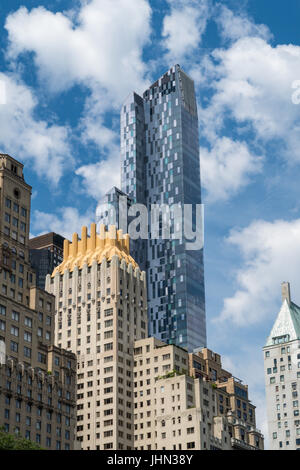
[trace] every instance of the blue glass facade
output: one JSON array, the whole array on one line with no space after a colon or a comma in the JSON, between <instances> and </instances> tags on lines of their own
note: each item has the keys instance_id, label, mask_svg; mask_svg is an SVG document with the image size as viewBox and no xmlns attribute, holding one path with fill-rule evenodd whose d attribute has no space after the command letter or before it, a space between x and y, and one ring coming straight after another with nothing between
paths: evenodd
<instances>
[{"instance_id":1,"label":"blue glass facade","mask_svg":"<svg viewBox=\"0 0 300 470\"><path fill-rule=\"evenodd\" d=\"M131 197L133 201L147 206L149 213L153 204L165 204L169 206L176 204L201 204L198 121L194 82L176 65L151 86L141 97L135 93L129 95L121 110L121 128L122 190ZM165 341L177 344L190 350L206 346L206 328L203 256L203 249L190 251L186 248L186 240L172 239L176 228L176 221L172 220L170 239L151 239L150 235L137 255L142 255L146 260L148 295L149 333ZM138 257L137 262L143 265Z\"/></svg>"},{"instance_id":2,"label":"blue glass facade","mask_svg":"<svg viewBox=\"0 0 300 470\"><path fill-rule=\"evenodd\" d=\"M128 226L134 218L128 215L130 208L133 203L133 199L114 186L112 189L108 191L100 201L96 209L96 222L99 232L99 225L104 224L107 230L110 225L115 225L118 229L122 229L124 234L128 232ZM134 259L138 260L141 269L146 271L146 242L142 240L136 240L130 239L130 253Z\"/></svg>"}]
</instances>

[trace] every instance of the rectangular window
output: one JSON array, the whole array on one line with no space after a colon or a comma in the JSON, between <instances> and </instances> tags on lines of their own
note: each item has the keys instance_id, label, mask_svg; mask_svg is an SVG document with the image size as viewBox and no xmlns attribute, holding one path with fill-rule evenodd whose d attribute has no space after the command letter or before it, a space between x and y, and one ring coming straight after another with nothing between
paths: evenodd
<instances>
[{"instance_id":1,"label":"rectangular window","mask_svg":"<svg viewBox=\"0 0 300 470\"><path fill-rule=\"evenodd\" d=\"M11 326L11 334L17 337L19 336L19 329L17 327L13 326Z\"/></svg>"},{"instance_id":2,"label":"rectangular window","mask_svg":"<svg viewBox=\"0 0 300 470\"><path fill-rule=\"evenodd\" d=\"M46 355L42 354L43 353L38 352L38 361L41 363L46 364Z\"/></svg>"},{"instance_id":3,"label":"rectangular window","mask_svg":"<svg viewBox=\"0 0 300 470\"><path fill-rule=\"evenodd\" d=\"M32 319L28 317L25 317L25 326L32 328Z\"/></svg>"},{"instance_id":4,"label":"rectangular window","mask_svg":"<svg viewBox=\"0 0 300 470\"><path fill-rule=\"evenodd\" d=\"M31 349L25 346L24 347L24 356L28 358L31 358Z\"/></svg>"},{"instance_id":5,"label":"rectangular window","mask_svg":"<svg viewBox=\"0 0 300 470\"><path fill-rule=\"evenodd\" d=\"M6 307L2 305L0 305L0 315L6 316Z\"/></svg>"},{"instance_id":6,"label":"rectangular window","mask_svg":"<svg viewBox=\"0 0 300 470\"><path fill-rule=\"evenodd\" d=\"M12 352L18 352L18 343L17 343L13 341L12 340L10 346L12 347L10 348Z\"/></svg>"},{"instance_id":7,"label":"rectangular window","mask_svg":"<svg viewBox=\"0 0 300 470\"><path fill-rule=\"evenodd\" d=\"M32 342L32 334L29 332L25 331L24 334L24 340L30 343Z\"/></svg>"},{"instance_id":8,"label":"rectangular window","mask_svg":"<svg viewBox=\"0 0 300 470\"><path fill-rule=\"evenodd\" d=\"M17 322L19 322L19 313L15 311L12 311L12 320L13 320Z\"/></svg>"}]
</instances>

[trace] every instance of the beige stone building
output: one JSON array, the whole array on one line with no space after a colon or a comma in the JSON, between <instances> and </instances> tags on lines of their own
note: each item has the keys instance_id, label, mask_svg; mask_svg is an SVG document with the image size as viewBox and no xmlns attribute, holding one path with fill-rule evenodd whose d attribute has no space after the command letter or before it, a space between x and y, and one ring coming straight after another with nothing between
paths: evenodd
<instances>
[{"instance_id":1,"label":"beige stone building","mask_svg":"<svg viewBox=\"0 0 300 470\"><path fill-rule=\"evenodd\" d=\"M196 354L190 354L185 350L173 345L167 345L154 338L148 339L135 342L134 357L134 400L135 448L139 450L187 450L191 449L200 450L263 449L263 435L256 429L255 416L255 408L250 402L246 394L247 388L237 379L233 378L229 372L222 370L220 356L207 349L203 349ZM244 408L246 403L249 415L242 414L240 418L238 410ZM208 373L216 369L217 376L209 377ZM199 372L199 358L203 369Z\"/></svg>"},{"instance_id":2,"label":"beige stone building","mask_svg":"<svg viewBox=\"0 0 300 470\"><path fill-rule=\"evenodd\" d=\"M87 228L83 227L80 241L75 233L71 244L65 239L64 254L64 261L46 281L46 289L56 296L56 344L77 354L78 369L77 398L77 436L84 449L94 449L98 450L119 449L129 450L134 448L133 433L134 422L133 395L133 353L135 340L147 338L147 310L145 273L140 271L136 263L129 254L129 237L116 230L112 225L107 233L103 224L100 229L100 234L96 234L96 225L92 224L90 237L87 236Z\"/></svg>"},{"instance_id":3,"label":"beige stone building","mask_svg":"<svg viewBox=\"0 0 300 470\"><path fill-rule=\"evenodd\" d=\"M48 449L73 449L74 442L76 357L71 353L54 346L54 296L35 287L35 274L30 265L28 244L30 220L31 188L24 180L23 165L8 155L0 154L0 324L1 363L0 368L0 424L10 433L16 432Z\"/></svg>"},{"instance_id":4,"label":"beige stone building","mask_svg":"<svg viewBox=\"0 0 300 470\"><path fill-rule=\"evenodd\" d=\"M141 271L129 253L129 238L112 225L107 232L104 225L100 226L100 233L96 234L96 226L92 223L90 237L85 226L82 230L81 239L74 233L72 243L65 240L64 260L46 280L46 290L55 295L56 327L55 343L77 354L77 436L83 449L111 450L160 450L263 449L263 437L255 426L255 408L249 400L247 387L222 368L220 356L207 349L189 355L186 350L174 345L168 345L155 338L147 338L147 304L145 273ZM247 418L243 412L246 403Z\"/></svg>"}]
</instances>

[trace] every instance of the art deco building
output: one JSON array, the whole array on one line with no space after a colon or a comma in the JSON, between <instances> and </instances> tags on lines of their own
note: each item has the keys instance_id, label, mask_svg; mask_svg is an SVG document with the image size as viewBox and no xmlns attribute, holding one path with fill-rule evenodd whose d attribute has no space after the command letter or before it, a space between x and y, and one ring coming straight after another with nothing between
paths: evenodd
<instances>
[{"instance_id":1,"label":"art deco building","mask_svg":"<svg viewBox=\"0 0 300 470\"><path fill-rule=\"evenodd\" d=\"M8 155L0 154L0 324L1 361L0 370L0 424L8 432L15 432L26 438L36 442L46 449L72 449L74 445L74 428L76 361L74 354L54 346L54 296L49 294L35 286L35 274L30 265L28 243L30 219L31 188L24 180L23 165Z\"/></svg>"},{"instance_id":2,"label":"art deco building","mask_svg":"<svg viewBox=\"0 0 300 470\"><path fill-rule=\"evenodd\" d=\"M36 273L36 285L42 289L45 289L45 282L47 274L52 274L53 270L63 261L63 249L64 237L58 234L52 232L31 239L29 240L30 258L30 262Z\"/></svg>"},{"instance_id":3,"label":"art deco building","mask_svg":"<svg viewBox=\"0 0 300 470\"><path fill-rule=\"evenodd\" d=\"M263 350L264 354L265 379L269 441L271 450L300 450L300 346L300 307L291 301L290 284L286 282L282 284L282 305Z\"/></svg>"},{"instance_id":4,"label":"art deco building","mask_svg":"<svg viewBox=\"0 0 300 470\"><path fill-rule=\"evenodd\" d=\"M140 96L135 93L130 94L122 106L121 115L121 189L136 203L143 204L150 214L152 205L181 205L181 209L186 204L201 205L201 194L197 106L194 86L194 82L176 65L154 83ZM177 226L177 221L171 218L171 238L164 238L161 229L158 238L152 240L151 231L152 227L149 215L149 237L141 246L136 260L141 267L146 259L149 317L149 334L166 342L186 347L191 352L196 348L206 346L206 330L203 249L189 250L185 237L181 240L173 236L182 228ZM195 218L191 224L195 228Z\"/></svg>"},{"instance_id":5,"label":"art deco building","mask_svg":"<svg viewBox=\"0 0 300 470\"><path fill-rule=\"evenodd\" d=\"M77 407L77 437L81 442L83 449L96 449L100 450L115 449L129 450L134 448L133 432L134 422L133 391L133 360L134 340L147 338L147 306L145 273L141 272L137 264L129 254L129 236L125 236L112 225L107 233L103 224L100 228L100 234L96 234L96 225L92 224L90 237L87 236L87 228L83 227L80 241L75 233L71 244L65 239L63 262L46 281L46 289L56 296L56 344L76 353L78 362Z\"/></svg>"}]
</instances>

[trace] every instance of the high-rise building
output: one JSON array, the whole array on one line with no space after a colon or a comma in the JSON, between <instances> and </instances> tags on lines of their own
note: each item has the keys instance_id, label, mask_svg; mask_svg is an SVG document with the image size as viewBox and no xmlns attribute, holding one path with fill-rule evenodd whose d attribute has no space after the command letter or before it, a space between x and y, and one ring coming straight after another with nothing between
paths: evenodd
<instances>
[{"instance_id":1,"label":"high-rise building","mask_svg":"<svg viewBox=\"0 0 300 470\"><path fill-rule=\"evenodd\" d=\"M282 284L282 305L263 350L264 354L265 380L267 408L267 413L270 449L273 450L300 450L300 404L299 400L300 390L300 307L291 301L290 284L286 282Z\"/></svg>"},{"instance_id":2,"label":"high-rise building","mask_svg":"<svg viewBox=\"0 0 300 470\"><path fill-rule=\"evenodd\" d=\"M119 189L114 187L110 190L109 190L99 202L96 209L96 222L97 226L104 225L108 228L112 225L116 226L117 229L121 229L127 233L128 227L128 219L125 220L125 227L123 222L121 219L123 213L127 217L128 212L132 203L132 199Z\"/></svg>"},{"instance_id":3,"label":"high-rise building","mask_svg":"<svg viewBox=\"0 0 300 470\"><path fill-rule=\"evenodd\" d=\"M141 272L137 264L129 254L129 236L125 236L112 225L107 233L104 225L100 225L100 234L96 234L96 225L92 223L90 237L87 236L87 228L83 227L80 242L76 233L71 243L64 241L64 261L54 272L51 278L47 275L46 290L56 296L56 344L76 353L78 362L77 421L77 438L85 450L134 449L133 432L133 358L134 340L147 338L147 306L145 273Z\"/></svg>"},{"instance_id":4,"label":"high-rise building","mask_svg":"<svg viewBox=\"0 0 300 470\"><path fill-rule=\"evenodd\" d=\"M118 229L122 229L124 233L128 233L128 227L133 218L130 214L130 208L134 201L127 195L119 189L114 187L110 190L109 190L99 202L96 209L96 223L98 228L102 224L106 226L107 231L112 224ZM145 241L140 239L134 240L130 237L130 254L135 260L139 258L139 266L141 270L146 270L146 246Z\"/></svg>"},{"instance_id":5,"label":"high-rise building","mask_svg":"<svg viewBox=\"0 0 300 470\"><path fill-rule=\"evenodd\" d=\"M4 427L7 432L16 433L39 444L44 448L70 450L74 448L76 356L72 353L54 346L54 296L35 286L35 274L30 264L29 253L29 236L31 193L31 188L24 180L23 165L8 155L0 154L0 340L1 359L0 370L0 427Z\"/></svg>"},{"instance_id":6,"label":"high-rise building","mask_svg":"<svg viewBox=\"0 0 300 470\"><path fill-rule=\"evenodd\" d=\"M121 113L121 142L122 174L121 189L136 203L145 205L150 215L152 205L180 206L181 215L185 205L201 205L201 197L198 124L196 99L193 81L177 65L172 68L146 90L142 97L135 93L130 94L123 105ZM152 224L149 222L149 237L144 244L145 248L138 250L137 261L140 265L140 254L146 258L149 318L149 333L159 339L185 347L191 350L206 346L206 332L203 249L189 250L184 236L180 241L178 234L182 229L181 224L173 217L171 209L171 236L167 240L162 229L162 218L159 230L159 237L151 237ZM189 226L195 229L195 212Z\"/></svg>"},{"instance_id":7,"label":"high-rise building","mask_svg":"<svg viewBox=\"0 0 300 470\"><path fill-rule=\"evenodd\" d=\"M31 239L29 240L30 258L31 264L36 273L36 285L42 289L45 289L45 282L47 274L51 274L55 268L63 261L63 249L64 237L58 234L52 232Z\"/></svg>"}]
</instances>

